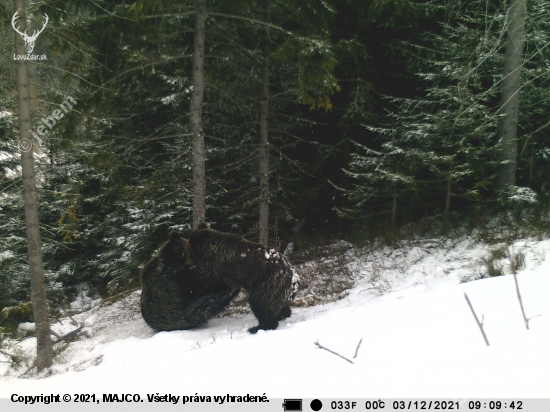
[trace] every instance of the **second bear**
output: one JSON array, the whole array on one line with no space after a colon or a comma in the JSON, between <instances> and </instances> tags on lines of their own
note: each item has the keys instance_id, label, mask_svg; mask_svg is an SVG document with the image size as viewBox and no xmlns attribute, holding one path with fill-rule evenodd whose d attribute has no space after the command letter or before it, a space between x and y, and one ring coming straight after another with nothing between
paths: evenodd
<instances>
[{"instance_id":1,"label":"second bear","mask_svg":"<svg viewBox=\"0 0 550 412\"><path fill-rule=\"evenodd\" d=\"M291 315L289 304L294 298L298 285L299 277L286 259L273 249L269 250L261 244L252 242L236 235L216 231L209 228L205 224L201 224L198 229L190 232L186 249L189 266L195 266L204 282L223 281L234 287L241 287L247 292L251 309L259 322L257 326L249 329L249 333L255 333L260 329L269 330L277 328L279 321Z\"/></svg>"},{"instance_id":2,"label":"second bear","mask_svg":"<svg viewBox=\"0 0 550 412\"><path fill-rule=\"evenodd\" d=\"M197 271L190 268L186 265L187 257L185 252L186 240L181 238L177 232L171 232L169 241L164 244L159 251L147 264L141 272L142 291L141 300L141 310L143 318L149 326L158 331L182 330L196 327L222 311L239 292L240 288L228 286L225 282L218 280L207 282L199 278Z\"/></svg>"}]
</instances>

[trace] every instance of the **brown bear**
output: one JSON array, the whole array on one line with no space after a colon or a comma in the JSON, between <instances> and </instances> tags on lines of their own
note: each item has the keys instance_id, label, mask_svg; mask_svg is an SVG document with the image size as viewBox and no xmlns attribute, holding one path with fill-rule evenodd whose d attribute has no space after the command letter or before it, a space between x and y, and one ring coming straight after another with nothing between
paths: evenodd
<instances>
[{"instance_id":1,"label":"brown bear","mask_svg":"<svg viewBox=\"0 0 550 412\"><path fill-rule=\"evenodd\" d=\"M186 265L187 257L185 251L187 240L181 238L177 232L172 232L168 240L142 270L141 275L142 288L141 303L141 311L144 319L149 326L158 331L184 330L198 326L222 311L239 292L240 287L231 287L221 280L206 281L199 277L198 272Z\"/></svg>"},{"instance_id":2,"label":"brown bear","mask_svg":"<svg viewBox=\"0 0 550 412\"><path fill-rule=\"evenodd\" d=\"M205 224L201 224L198 229L190 232L186 249L189 265L199 272L201 278L206 282L222 281L236 288L242 288L247 292L251 308L260 323L256 326L249 329L249 333L255 333L260 329L269 330L277 328L279 321L291 315L289 304L294 298L298 285L298 276L287 260L280 254L273 249L269 250L261 244L249 241L237 235L219 232L211 229Z\"/></svg>"}]
</instances>

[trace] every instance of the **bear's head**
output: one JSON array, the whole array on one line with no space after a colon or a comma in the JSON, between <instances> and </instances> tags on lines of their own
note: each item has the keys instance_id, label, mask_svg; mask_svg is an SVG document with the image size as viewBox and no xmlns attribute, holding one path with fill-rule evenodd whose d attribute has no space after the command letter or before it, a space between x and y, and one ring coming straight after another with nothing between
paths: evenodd
<instances>
[{"instance_id":1,"label":"bear's head","mask_svg":"<svg viewBox=\"0 0 550 412\"><path fill-rule=\"evenodd\" d=\"M188 242L186 239L180 237L178 232L173 231L169 235L169 241L163 246L159 252L159 258L167 264L175 266L180 266L185 264L187 260L186 250L186 246Z\"/></svg>"},{"instance_id":2,"label":"bear's head","mask_svg":"<svg viewBox=\"0 0 550 412\"><path fill-rule=\"evenodd\" d=\"M195 266L202 257L204 253L204 249L208 247L208 241L211 237L211 233L216 233L207 224L203 222L194 230L189 234L189 241L186 241L185 251L187 258L187 266ZM193 238L193 243L191 246L191 238Z\"/></svg>"}]
</instances>

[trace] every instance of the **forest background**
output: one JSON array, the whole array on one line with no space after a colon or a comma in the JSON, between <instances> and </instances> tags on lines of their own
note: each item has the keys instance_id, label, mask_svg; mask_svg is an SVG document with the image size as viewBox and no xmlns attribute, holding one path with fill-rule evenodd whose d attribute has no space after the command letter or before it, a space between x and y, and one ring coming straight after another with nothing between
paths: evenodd
<instances>
[{"instance_id":1,"label":"forest background","mask_svg":"<svg viewBox=\"0 0 550 412\"><path fill-rule=\"evenodd\" d=\"M36 41L33 54L48 56L46 60L28 62L34 124L52 114L70 95L77 103L40 141L33 141L39 216L46 289L52 314L81 292L105 297L139 286L139 271L174 229L186 235L201 217L218 230L231 232L283 249L292 241L297 250L338 237L362 244L379 238L390 244L406 237L444 233L455 224L480 229L496 214L512 236L518 226L546 233L550 227L548 205L550 82L550 3L545 0L334 0L120 1L26 1L28 33L43 26L45 14L50 20ZM17 72L14 60L14 3L0 0L0 326L6 334L32 315L20 143ZM203 81L200 91L194 69L198 16L204 16ZM197 206L197 186L205 188L203 206ZM197 152L204 162L204 176L197 176ZM204 152L196 151L200 140L204 141Z\"/></svg>"}]
</instances>

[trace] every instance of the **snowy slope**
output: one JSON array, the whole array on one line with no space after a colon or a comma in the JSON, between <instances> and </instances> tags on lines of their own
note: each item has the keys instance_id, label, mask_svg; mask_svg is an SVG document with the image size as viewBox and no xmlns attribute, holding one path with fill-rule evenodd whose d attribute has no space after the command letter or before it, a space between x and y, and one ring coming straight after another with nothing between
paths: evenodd
<instances>
[{"instance_id":1,"label":"snowy slope","mask_svg":"<svg viewBox=\"0 0 550 412\"><path fill-rule=\"evenodd\" d=\"M15 378L12 372L0 380L0 399L15 393L33 394L50 393L175 393L183 395L264 394L269 398L312 397L438 397L443 398L502 397L550 397L550 241L527 240L515 243L515 250L524 253L525 265L518 277L527 317L531 318L529 331L525 329L516 295L513 277L509 275L460 284L465 277L474 277L484 270L479 259L487 254L489 248L466 239L454 244L426 242L412 248L371 252L352 250L347 254L349 270L357 275L356 285L343 300L322 305L294 308L292 317L281 323L278 330L249 335L246 330L257 322L251 313L212 319L206 326L196 330L155 333L144 323L139 313L139 290L112 305L96 305L76 318L85 325L89 338L72 343L54 368L54 375L46 378ZM464 298L465 291L468 295L485 328L491 346L486 346ZM315 346L316 342L350 359L354 356L360 338L361 342L354 364ZM27 339L26 346L32 351L33 339ZM67 323L58 329L74 327Z\"/></svg>"}]
</instances>

